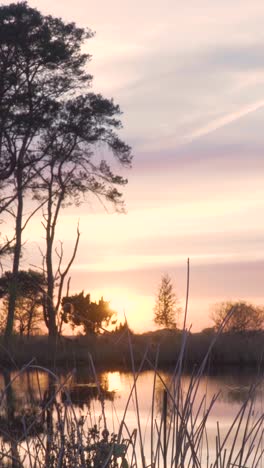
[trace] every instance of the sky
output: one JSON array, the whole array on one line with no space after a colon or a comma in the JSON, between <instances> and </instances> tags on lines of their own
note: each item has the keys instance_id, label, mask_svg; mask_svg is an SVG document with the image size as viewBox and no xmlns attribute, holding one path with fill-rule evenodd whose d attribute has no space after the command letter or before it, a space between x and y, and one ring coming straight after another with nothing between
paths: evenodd
<instances>
[{"instance_id":1,"label":"sky","mask_svg":"<svg viewBox=\"0 0 264 468\"><path fill-rule=\"evenodd\" d=\"M93 90L115 100L123 111L121 137L132 146L134 160L132 170L119 170L130 180L124 191L127 213L123 215L107 211L89 199L80 207L66 209L58 227L58 239L63 240L66 254L73 246L77 223L80 219L81 240L77 258L72 270L72 293L83 289L97 299L102 295L119 311L120 319L125 313L131 328L138 332L154 328L153 308L162 273L167 273L171 276L180 304L184 306L186 290L186 263L190 257L190 296L188 322L194 332L211 325L210 316L213 305L218 301L242 299L262 304L264 279L264 135L263 128L264 106L264 3L257 0L190 0L186 2L174 0L59 0L30 0L28 5L39 8L43 13L61 17L66 21L74 21L80 26L87 26L97 33L84 47L93 57L87 68L94 75ZM37 218L26 235L28 253L37 252L41 227ZM24 255L23 262L29 261L30 253Z\"/></svg>"}]
</instances>

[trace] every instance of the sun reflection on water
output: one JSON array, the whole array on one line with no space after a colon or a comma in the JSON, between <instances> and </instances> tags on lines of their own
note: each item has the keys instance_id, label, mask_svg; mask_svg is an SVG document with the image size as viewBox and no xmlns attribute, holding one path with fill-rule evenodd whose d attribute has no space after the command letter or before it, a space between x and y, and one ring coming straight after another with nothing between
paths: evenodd
<instances>
[{"instance_id":1,"label":"sun reflection on water","mask_svg":"<svg viewBox=\"0 0 264 468\"><path fill-rule=\"evenodd\" d=\"M121 379L120 372L116 371L114 372L107 372L103 374L103 379L101 380L105 380L107 383L108 388L107 388L109 392L116 391L120 392L121 390L122 392L122 384Z\"/></svg>"}]
</instances>

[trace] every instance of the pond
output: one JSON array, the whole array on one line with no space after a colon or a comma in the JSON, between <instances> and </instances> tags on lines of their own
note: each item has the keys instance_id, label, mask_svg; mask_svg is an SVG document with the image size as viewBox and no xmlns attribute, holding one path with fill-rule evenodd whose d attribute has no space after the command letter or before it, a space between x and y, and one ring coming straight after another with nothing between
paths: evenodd
<instances>
[{"instance_id":1,"label":"pond","mask_svg":"<svg viewBox=\"0 0 264 468\"><path fill-rule=\"evenodd\" d=\"M134 466L151 466L202 466L239 466L244 467L261 466L262 443L264 390L262 377L251 370L231 369L219 372L214 375L203 375L198 378L182 373L180 381L174 374L173 370L155 372L148 370L134 376L131 372L113 371L106 371L95 374L93 368L81 368L68 373L61 371L54 374L36 366L22 371L5 371L0 374L1 404L0 411L0 427L3 446L8 447L13 456L20 451L28 452L33 439L45 437L49 417L54 425L58 420L58 409L67 404L74 413L76 421L82 420L82 428L98 427L99 435L106 426L110 434L118 434L121 423L124 419L123 437L135 442ZM236 420L231 433L225 442L225 436ZM23 466L31 466L27 457L25 456ZM49 406L50 402L56 401L56 405ZM252 385L256 386L250 395ZM194 455L198 459L193 462ZM229 465L227 463L231 452Z\"/></svg>"}]
</instances>

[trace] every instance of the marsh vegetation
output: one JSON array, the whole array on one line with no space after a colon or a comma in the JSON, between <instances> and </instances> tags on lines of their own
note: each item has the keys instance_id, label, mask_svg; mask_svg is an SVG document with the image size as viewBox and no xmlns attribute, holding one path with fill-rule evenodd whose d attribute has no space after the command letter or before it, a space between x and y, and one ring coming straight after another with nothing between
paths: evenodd
<instances>
[{"instance_id":1,"label":"marsh vegetation","mask_svg":"<svg viewBox=\"0 0 264 468\"><path fill-rule=\"evenodd\" d=\"M159 350L153 359L146 351L136 364L134 357L134 347L130 336L128 338L131 372L107 371L96 372L92 356L87 350L87 364L82 368L54 372L32 362L22 368L3 372L1 378L1 466L27 467L101 467L165 467L229 467L233 466L258 468L262 458L263 412L263 381L260 371L252 370L241 374L231 368L224 378L222 373L209 376L212 344L200 363L190 374L185 370L185 360L189 336L183 332L178 357L173 367L163 371L158 368Z\"/></svg>"}]
</instances>

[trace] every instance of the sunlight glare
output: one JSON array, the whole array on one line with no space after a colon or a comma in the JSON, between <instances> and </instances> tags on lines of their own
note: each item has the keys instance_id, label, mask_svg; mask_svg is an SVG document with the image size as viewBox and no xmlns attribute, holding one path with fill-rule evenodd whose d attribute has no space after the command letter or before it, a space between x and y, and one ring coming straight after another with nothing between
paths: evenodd
<instances>
[{"instance_id":1,"label":"sunlight glare","mask_svg":"<svg viewBox=\"0 0 264 468\"><path fill-rule=\"evenodd\" d=\"M121 374L117 371L113 372L107 372L106 375L106 380L108 383L108 390L109 392L116 391L122 391L122 384L120 375Z\"/></svg>"},{"instance_id":2,"label":"sunlight glare","mask_svg":"<svg viewBox=\"0 0 264 468\"><path fill-rule=\"evenodd\" d=\"M141 332L146 330L150 326L152 319L153 302L154 300L153 296L147 296L139 295L132 290L120 288L111 288L95 289L91 291L92 300L98 300L103 295L105 301L110 301L110 307L117 312L117 319L118 323L124 323L126 318L127 319L129 326L133 331Z\"/></svg>"}]
</instances>

